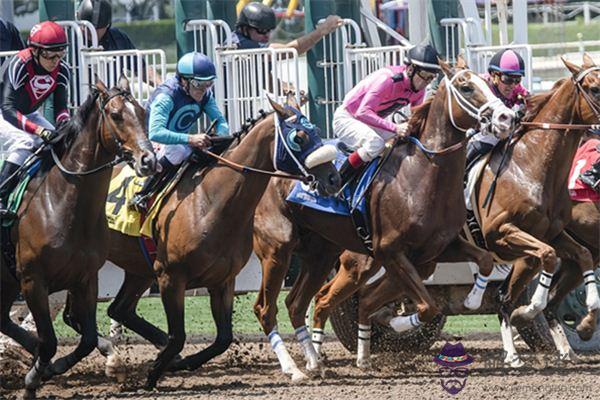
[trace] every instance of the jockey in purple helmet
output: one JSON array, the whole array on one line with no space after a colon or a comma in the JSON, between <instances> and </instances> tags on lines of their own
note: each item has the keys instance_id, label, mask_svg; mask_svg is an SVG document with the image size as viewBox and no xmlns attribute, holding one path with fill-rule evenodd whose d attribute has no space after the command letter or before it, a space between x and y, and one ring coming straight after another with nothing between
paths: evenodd
<instances>
[{"instance_id":1,"label":"jockey in purple helmet","mask_svg":"<svg viewBox=\"0 0 600 400\"><path fill-rule=\"evenodd\" d=\"M484 77L495 95L508 107L513 109L518 117L524 115L526 106L526 99L530 94L521 84L521 80L525 74L525 65L524 61L520 55L511 49L505 49L498 52L491 58L488 69L488 73ZM496 136L478 133L470 141L468 145L467 156L467 166L470 166L473 162L493 149L499 140Z\"/></svg>"}]
</instances>

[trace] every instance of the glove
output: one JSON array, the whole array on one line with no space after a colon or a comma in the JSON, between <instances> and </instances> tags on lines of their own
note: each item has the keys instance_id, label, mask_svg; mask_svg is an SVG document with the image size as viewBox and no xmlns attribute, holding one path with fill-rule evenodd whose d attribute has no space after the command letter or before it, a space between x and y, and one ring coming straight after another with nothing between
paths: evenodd
<instances>
[{"instance_id":1,"label":"glove","mask_svg":"<svg viewBox=\"0 0 600 400\"><path fill-rule=\"evenodd\" d=\"M44 142L49 144L53 142L57 137L58 136L56 131L47 129L43 129L40 134L39 136L41 137Z\"/></svg>"}]
</instances>

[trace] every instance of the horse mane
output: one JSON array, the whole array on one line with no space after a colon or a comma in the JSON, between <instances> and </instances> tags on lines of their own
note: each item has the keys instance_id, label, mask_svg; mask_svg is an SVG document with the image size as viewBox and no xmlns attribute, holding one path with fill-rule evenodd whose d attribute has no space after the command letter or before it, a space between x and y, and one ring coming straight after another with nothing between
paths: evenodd
<instances>
[{"instance_id":1,"label":"horse mane","mask_svg":"<svg viewBox=\"0 0 600 400\"><path fill-rule=\"evenodd\" d=\"M85 129L86 123L92 112L99 94L98 90L93 90L85 101L77 110L74 116L66 123L59 127L58 134L63 137L62 146L62 152L69 148L79 133L80 132Z\"/></svg>"},{"instance_id":2,"label":"horse mane","mask_svg":"<svg viewBox=\"0 0 600 400\"><path fill-rule=\"evenodd\" d=\"M550 99L556 92L560 88L567 78L562 78L556 82L553 86L550 91L536 95L530 97L527 101L527 110L526 114L521 121L527 122L531 122L539 112L547 103Z\"/></svg>"},{"instance_id":3,"label":"horse mane","mask_svg":"<svg viewBox=\"0 0 600 400\"><path fill-rule=\"evenodd\" d=\"M408 135L418 137L423 130L430 110L433 99L433 96L420 105L414 108L411 116L408 122Z\"/></svg>"}]
</instances>

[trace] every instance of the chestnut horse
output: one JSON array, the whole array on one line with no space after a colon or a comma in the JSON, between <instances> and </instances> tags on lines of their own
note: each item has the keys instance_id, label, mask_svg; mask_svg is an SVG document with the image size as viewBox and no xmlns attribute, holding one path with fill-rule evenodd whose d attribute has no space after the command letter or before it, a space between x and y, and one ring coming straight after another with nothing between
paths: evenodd
<instances>
[{"instance_id":1,"label":"chestnut horse","mask_svg":"<svg viewBox=\"0 0 600 400\"><path fill-rule=\"evenodd\" d=\"M414 110L410 123L411 132L417 133L424 146L435 149L453 149L430 157L413 145L396 145L373 183L369 200L373 238L373 252L375 265L385 265L390 273L406 280L419 300L419 312L399 324L408 327L421 321L430 322L440 313L423 284L418 270L443 254L449 245L452 249L446 257L452 258L451 252L462 249L472 254L471 259L479 264L483 276L489 275L493 267L491 256L459 238L458 234L466 217L462 185L465 163L465 131L479 123L478 118L486 118L504 135L512 128L514 113L503 105L493 94L483 79L467 69L461 59L455 70L440 60L445 79L434 98ZM320 370L320 362L305 325L305 314L311 300L325 280L343 249L347 249L361 255L369 253L358 236L349 217L324 213L285 201L292 184L275 179L269 186L257 210L254 235L254 249L263 264L263 281L255 306L255 313L277 356L284 372L296 381L306 377L297 367L285 348L276 326L276 301L293 252L300 256L302 263L301 273L286 300L292 324L307 360L307 370L314 372ZM468 300L474 307L478 307L478 295L472 292ZM359 269L354 270L358 273L349 282L361 281Z\"/></svg>"},{"instance_id":2,"label":"chestnut horse","mask_svg":"<svg viewBox=\"0 0 600 400\"><path fill-rule=\"evenodd\" d=\"M553 306L557 305L580 280L583 275L588 275L588 280L593 281L594 262L590 250L598 248L598 223L594 221L596 205L583 203L574 209L575 220L564 230L571 219L572 205L566 188L570 167L585 127L598 122L600 115L600 69L585 55L583 68L563 60L573 77L559 81L551 92L535 96L530 100L531 108L523 123L530 125L508 149L506 161L499 176L492 203L486 208L482 207L503 154L500 148L493 153L488 166L476 187L482 230L488 247L499 259L513 262L513 269L501 288L501 329L504 348L507 354L504 361L515 368L523 365L514 347L511 324L526 324L546 307L552 277L560 257L564 266L553 296ZM366 290L360 300L359 313L369 315L385 304L399 297L398 285L381 279ZM591 338L596 325L596 316L600 303L596 285L586 285L589 314L578 324L577 331L583 340ZM560 325L551 319L550 328L553 339L562 359L571 360L576 357ZM508 313L524 289L541 268L542 276L530 304L515 309L509 319ZM580 242L571 238L572 233Z\"/></svg>"},{"instance_id":3,"label":"chestnut horse","mask_svg":"<svg viewBox=\"0 0 600 400\"><path fill-rule=\"evenodd\" d=\"M64 149L52 149L55 162L47 173L32 179L19 210L19 218L10 230L11 239L16 247L16 274L20 281L20 286L3 259L1 273L1 331L19 343L37 359L25 379L25 387L29 394L34 394L41 381L66 371L91 352L97 346L96 309L98 282L98 271L105 261L108 251L108 230L104 208L115 155L134 164L136 172L140 175L149 175L155 171L156 159L144 125L144 111L131 95L128 81L122 77L118 87L108 90L100 80L96 84L96 88L77 112L74 118L58 131L64 138ZM57 349L57 341L49 311L48 297L50 293L67 289L72 299L70 311L71 322L81 335L80 343L73 352L51 363ZM9 311L20 290L36 322L37 338L10 320Z\"/></svg>"},{"instance_id":4,"label":"chestnut horse","mask_svg":"<svg viewBox=\"0 0 600 400\"><path fill-rule=\"evenodd\" d=\"M117 296L108 311L111 317L155 344L161 350L148 375L146 388L153 388L169 364L171 370L197 368L226 350L232 341L232 319L235 277L247 262L252 252L252 234L255 209L269 182L271 176L234 169L219 163L200 170L188 169L174 189L165 199L155 221L154 236L157 243L157 257L153 269L149 268L139 248L138 239L112 230L109 259L125 270L125 280ZM296 110L270 101L276 113L266 116L254 125L237 146L227 151L222 157L240 165L270 171L277 165L282 172L297 173L298 168L314 176L320 192L329 195L338 192L340 185L339 174L331 162L335 157L335 147L322 145L317 128ZM217 328L217 336L214 343L196 354L172 362L182 349L185 341L184 313L185 289L207 287L211 297L211 309ZM168 335L136 314L135 310L140 296L151 284L156 276L168 322ZM296 124L294 131L284 132L280 126L289 122ZM282 158L296 159L295 163L282 162Z\"/></svg>"}]
</instances>

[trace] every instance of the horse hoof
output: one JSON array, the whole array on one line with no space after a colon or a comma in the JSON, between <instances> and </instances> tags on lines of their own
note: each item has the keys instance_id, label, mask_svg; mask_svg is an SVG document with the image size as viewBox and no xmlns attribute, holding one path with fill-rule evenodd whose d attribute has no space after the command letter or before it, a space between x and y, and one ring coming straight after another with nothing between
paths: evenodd
<instances>
[{"instance_id":1,"label":"horse hoof","mask_svg":"<svg viewBox=\"0 0 600 400\"><path fill-rule=\"evenodd\" d=\"M22 399L35 399L37 398L36 394L36 390L29 389L25 389L23 394Z\"/></svg>"},{"instance_id":2,"label":"horse hoof","mask_svg":"<svg viewBox=\"0 0 600 400\"><path fill-rule=\"evenodd\" d=\"M568 349L570 350L566 353L559 354L559 357L560 361L574 363L572 364L576 364L580 363L580 359L575 352L572 349Z\"/></svg>"},{"instance_id":3,"label":"horse hoof","mask_svg":"<svg viewBox=\"0 0 600 400\"><path fill-rule=\"evenodd\" d=\"M594 315L588 313L582 320L578 326L576 327L576 331L581 340L585 341L589 341L593 336L595 331L596 323L596 319Z\"/></svg>"},{"instance_id":4,"label":"horse hoof","mask_svg":"<svg viewBox=\"0 0 600 400\"><path fill-rule=\"evenodd\" d=\"M473 300L469 297L465 299L464 303L464 307L470 310L476 310L480 308L482 300L481 298L476 299L478 300Z\"/></svg>"},{"instance_id":5,"label":"horse hoof","mask_svg":"<svg viewBox=\"0 0 600 400\"><path fill-rule=\"evenodd\" d=\"M532 318L527 311L527 306L520 306L511 313L510 320L510 324L515 327L523 327L527 325L527 324L531 322Z\"/></svg>"},{"instance_id":6,"label":"horse hoof","mask_svg":"<svg viewBox=\"0 0 600 400\"><path fill-rule=\"evenodd\" d=\"M109 378L113 378L117 380L117 383L124 383L126 376L126 369L123 362L121 358L117 353L113 353L107 357L107 360L105 366L105 375Z\"/></svg>"},{"instance_id":7,"label":"horse hoof","mask_svg":"<svg viewBox=\"0 0 600 400\"><path fill-rule=\"evenodd\" d=\"M357 367L362 370L371 370L372 368L372 364L370 360L371 359L357 359L356 364Z\"/></svg>"},{"instance_id":8,"label":"horse hoof","mask_svg":"<svg viewBox=\"0 0 600 400\"><path fill-rule=\"evenodd\" d=\"M291 373L291 382L295 384L298 383L308 380L309 378L308 376L299 370L296 370Z\"/></svg>"},{"instance_id":9,"label":"horse hoof","mask_svg":"<svg viewBox=\"0 0 600 400\"><path fill-rule=\"evenodd\" d=\"M503 362L512 368L520 368L524 366L524 362L522 361L518 355L514 355L510 357L507 356L505 359Z\"/></svg>"}]
</instances>

